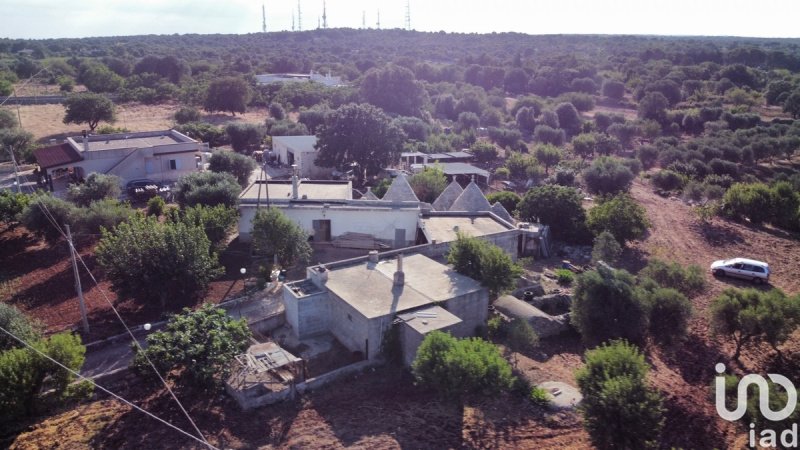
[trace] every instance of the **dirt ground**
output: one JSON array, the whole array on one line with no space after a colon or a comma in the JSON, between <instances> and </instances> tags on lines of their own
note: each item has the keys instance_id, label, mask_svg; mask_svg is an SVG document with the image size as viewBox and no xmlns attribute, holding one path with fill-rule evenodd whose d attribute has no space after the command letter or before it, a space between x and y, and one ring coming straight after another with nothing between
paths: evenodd
<instances>
[{"instance_id":1,"label":"dirt ground","mask_svg":"<svg viewBox=\"0 0 800 450\"><path fill-rule=\"evenodd\" d=\"M27 131L32 133L37 141L46 143L51 139L62 139L68 136L78 135L86 128L86 124L63 124L64 106L59 104L51 105L19 105L19 114L21 118L22 127ZM133 132L169 129L175 125L172 115L181 107L178 103L169 103L154 105L148 105L137 103L116 104L116 114L117 120L112 126L128 129ZM216 125L220 125L231 121L251 123L261 123L269 116L265 108L249 108L245 114L232 115L219 113L213 114L202 114L201 119ZM17 105L7 105L2 108L11 110L16 116L17 110ZM108 125L104 121L99 126Z\"/></svg>"}]
</instances>

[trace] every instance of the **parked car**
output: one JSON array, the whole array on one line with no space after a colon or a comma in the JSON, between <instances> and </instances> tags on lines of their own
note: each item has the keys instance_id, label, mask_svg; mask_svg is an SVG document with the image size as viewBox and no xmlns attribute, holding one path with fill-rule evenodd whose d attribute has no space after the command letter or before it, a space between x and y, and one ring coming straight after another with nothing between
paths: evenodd
<instances>
[{"instance_id":1,"label":"parked car","mask_svg":"<svg viewBox=\"0 0 800 450\"><path fill-rule=\"evenodd\" d=\"M710 268L713 275L718 276L726 276L735 277L747 280L757 284L768 282L770 273L769 265L765 262L744 258L734 258L726 260L717 260L712 263Z\"/></svg>"}]
</instances>

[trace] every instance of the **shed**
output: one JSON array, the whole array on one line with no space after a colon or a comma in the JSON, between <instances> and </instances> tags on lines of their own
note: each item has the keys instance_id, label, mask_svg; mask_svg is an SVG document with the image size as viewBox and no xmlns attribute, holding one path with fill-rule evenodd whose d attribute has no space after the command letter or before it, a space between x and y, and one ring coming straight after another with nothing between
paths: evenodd
<instances>
[{"instance_id":1,"label":"shed","mask_svg":"<svg viewBox=\"0 0 800 450\"><path fill-rule=\"evenodd\" d=\"M404 364L410 367L416 357L417 351L426 335L435 330L446 332L457 335L457 325L463 322L459 318L439 306L433 306L412 312L401 314L398 316L402 321L399 332L401 341Z\"/></svg>"}]
</instances>

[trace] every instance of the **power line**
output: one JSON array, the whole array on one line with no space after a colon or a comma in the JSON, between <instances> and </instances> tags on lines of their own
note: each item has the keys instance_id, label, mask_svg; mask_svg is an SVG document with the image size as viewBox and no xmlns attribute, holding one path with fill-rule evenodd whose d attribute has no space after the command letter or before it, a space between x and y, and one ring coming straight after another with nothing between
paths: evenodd
<instances>
[{"instance_id":1,"label":"power line","mask_svg":"<svg viewBox=\"0 0 800 450\"><path fill-rule=\"evenodd\" d=\"M106 294L105 290L101 287L89 268L79 253L77 251L74 253L85 269L99 291L131 338L133 343L142 354L154 372L196 431L202 440L207 443L206 439L189 414L157 369L137 340L130 329ZM32 194L36 201L37 205L44 214L48 220L59 232L62 236L67 237L63 229L59 225L52 214L48 210L46 205L42 202L40 196L36 195L31 187Z\"/></svg>"},{"instance_id":2,"label":"power line","mask_svg":"<svg viewBox=\"0 0 800 450\"><path fill-rule=\"evenodd\" d=\"M219 450L218 448L209 443L205 439L201 439L189 433L167 421L155 415L102 386L85 376L66 366L22 339L0 326L0 331L4 332L20 343L47 359L79 378L90 382L96 387L126 404L139 411L164 424L190 438L214 450Z\"/></svg>"}]
</instances>

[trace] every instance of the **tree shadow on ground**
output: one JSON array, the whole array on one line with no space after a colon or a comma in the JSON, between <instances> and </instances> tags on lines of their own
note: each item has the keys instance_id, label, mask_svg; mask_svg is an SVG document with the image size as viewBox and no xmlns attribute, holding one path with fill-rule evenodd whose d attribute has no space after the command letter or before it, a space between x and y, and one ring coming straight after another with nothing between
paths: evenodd
<instances>
[{"instance_id":1,"label":"tree shadow on ground","mask_svg":"<svg viewBox=\"0 0 800 450\"><path fill-rule=\"evenodd\" d=\"M691 384L700 384L710 386L715 376L714 367L716 363L729 361L729 357L721 352L720 349L704 338L691 332L682 344L677 344L673 347L660 353L662 360L669 366L679 372L684 380Z\"/></svg>"},{"instance_id":2,"label":"tree shadow on ground","mask_svg":"<svg viewBox=\"0 0 800 450\"><path fill-rule=\"evenodd\" d=\"M715 223L711 221L698 221L689 225L689 227L705 240L708 244L714 247L718 247L739 244L743 243L745 240L741 233L725 223Z\"/></svg>"},{"instance_id":3,"label":"tree shadow on ground","mask_svg":"<svg viewBox=\"0 0 800 450\"><path fill-rule=\"evenodd\" d=\"M708 449L717 448L726 440L718 428L715 417L699 412L694 411L681 402L686 400L662 392L666 418L660 441L660 448L703 448ZM694 399L698 402L706 402L710 399Z\"/></svg>"},{"instance_id":4,"label":"tree shadow on ground","mask_svg":"<svg viewBox=\"0 0 800 450\"><path fill-rule=\"evenodd\" d=\"M463 408L459 401L442 399L437 393L415 386L411 374L398 366L388 366L343 380L327 386L321 391L313 394L311 398L315 410L324 420L326 426L336 437L339 445L347 447L358 444L369 446L369 438L380 436L391 436L401 448L454 448L462 446L462 434ZM291 442L297 445L313 445L313 440L306 442Z\"/></svg>"}]
</instances>

